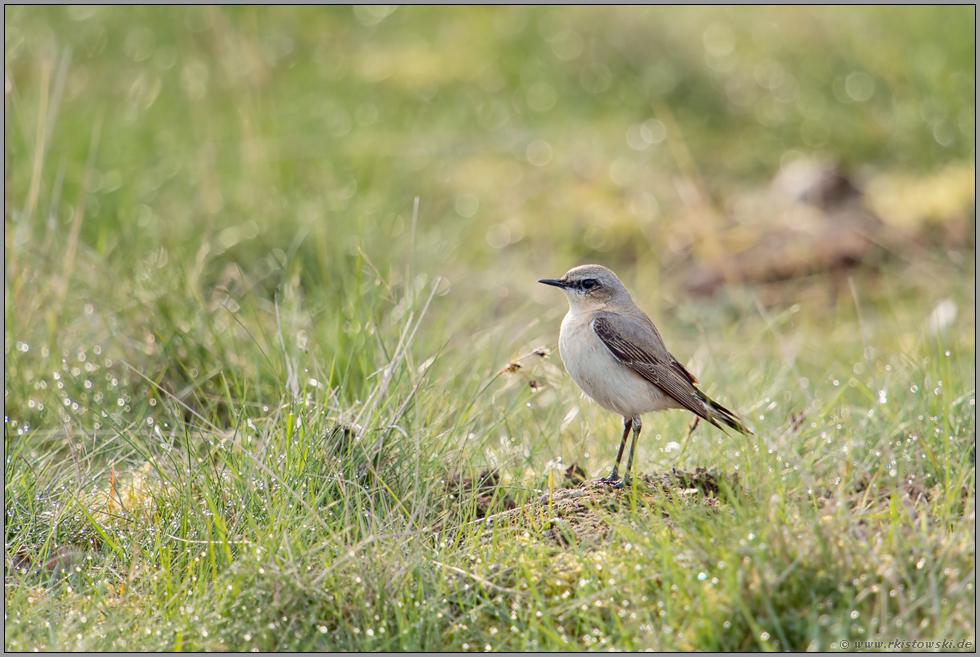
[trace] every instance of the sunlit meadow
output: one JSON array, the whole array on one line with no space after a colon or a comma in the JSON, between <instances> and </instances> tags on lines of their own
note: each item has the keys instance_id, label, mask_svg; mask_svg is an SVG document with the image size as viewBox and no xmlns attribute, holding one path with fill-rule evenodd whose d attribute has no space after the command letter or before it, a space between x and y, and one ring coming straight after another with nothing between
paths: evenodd
<instances>
[{"instance_id":1,"label":"sunlit meadow","mask_svg":"<svg viewBox=\"0 0 980 657\"><path fill-rule=\"evenodd\" d=\"M841 650L860 641L945 641L972 652L975 646L975 7L790 8L30 7L5 6L4 529L5 650ZM609 473L622 420L584 399L565 373L556 347L563 295L536 282L588 261L614 268L709 394L742 414L756 435L727 435L678 411L644 417L634 488L615 492L587 482Z\"/></svg>"}]
</instances>

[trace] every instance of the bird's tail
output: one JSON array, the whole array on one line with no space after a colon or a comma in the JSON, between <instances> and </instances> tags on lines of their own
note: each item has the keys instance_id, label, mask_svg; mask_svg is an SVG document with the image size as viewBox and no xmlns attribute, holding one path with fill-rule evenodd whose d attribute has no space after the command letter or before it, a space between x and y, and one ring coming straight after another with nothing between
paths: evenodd
<instances>
[{"instance_id":1,"label":"bird's tail","mask_svg":"<svg viewBox=\"0 0 980 657\"><path fill-rule=\"evenodd\" d=\"M737 415L701 392L702 400L705 404L707 412L707 420L720 428L719 422L720 422L744 434L748 435L753 433L742 421Z\"/></svg>"}]
</instances>

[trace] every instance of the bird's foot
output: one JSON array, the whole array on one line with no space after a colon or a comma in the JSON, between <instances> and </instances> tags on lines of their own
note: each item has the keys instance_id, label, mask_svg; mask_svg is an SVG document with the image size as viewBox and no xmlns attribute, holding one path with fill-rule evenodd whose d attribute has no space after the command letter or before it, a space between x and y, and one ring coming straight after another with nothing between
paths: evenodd
<instances>
[{"instance_id":1,"label":"bird's foot","mask_svg":"<svg viewBox=\"0 0 980 657\"><path fill-rule=\"evenodd\" d=\"M609 485L611 489L619 490L623 489L627 486L632 486L632 478L628 473L625 477L621 477L614 473L608 477L600 478L599 482Z\"/></svg>"},{"instance_id":2,"label":"bird's foot","mask_svg":"<svg viewBox=\"0 0 980 657\"><path fill-rule=\"evenodd\" d=\"M611 474L607 477L600 478L598 481L602 483L609 484L616 484L621 482L621 479L618 475L615 469L614 469Z\"/></svg>"}]
</instances>

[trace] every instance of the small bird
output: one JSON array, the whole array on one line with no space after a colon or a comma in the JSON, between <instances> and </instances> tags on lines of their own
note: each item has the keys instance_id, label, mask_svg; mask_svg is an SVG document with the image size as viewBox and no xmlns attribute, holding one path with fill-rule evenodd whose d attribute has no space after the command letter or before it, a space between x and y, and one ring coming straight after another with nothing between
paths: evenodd
<instances>
[{"instance_id":1,"label":"small bird","mask_svg":"<svg viewBox=\"0 0 980 657\"><path fill-rule=\"evenodd\" d=\"M624 416L624 431L616 462L609 477L599 480L623 487L618 471L628 435L633 430L633 437L624 480L628 483L637 439L642 428L641 414L670 409L686 409L719 428L724 424L744 434L752 433L735 414L711 399L696 387L698 380L668 352L656 327L646 314L635 305L627 289L613 272L606 267L592 264L573 268L560 279L542 279L537 282L561 288L569 301L569 311L562 321L559 339L559 351L568 373L585 394L603 407Z\"/></svg>"}]
</instances>

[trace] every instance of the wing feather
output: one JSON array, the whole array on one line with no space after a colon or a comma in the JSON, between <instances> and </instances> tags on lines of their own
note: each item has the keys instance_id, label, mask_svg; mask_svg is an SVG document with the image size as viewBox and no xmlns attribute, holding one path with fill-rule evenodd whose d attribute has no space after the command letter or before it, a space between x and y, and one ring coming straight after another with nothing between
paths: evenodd
<instances>
[{"instance_id":1,"label":"wing feather","mask_svg":"<svg viewBox=\"0 0 980 657\"><path fill-rule=\"evenodd\" d=\"M682 407L720 428L716 417L735 429L743 432L748 431L735 415L709 398L695 386L699 382L686 368L667 352L654 328L647 337L643 335L644 327L635 322L630 326L631 319L620 316L600 313L592 322L593 331L617 359L677 402ZM643 348L641 342L651 342L651 348ZM655 354L662 351L663 355Z\"/></svg>"}]
</instances>

